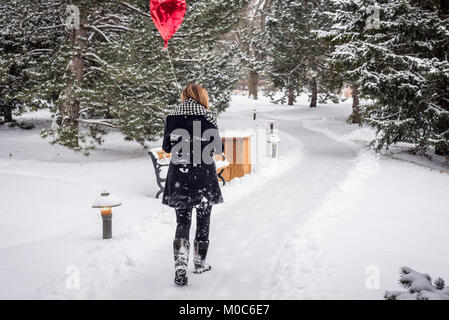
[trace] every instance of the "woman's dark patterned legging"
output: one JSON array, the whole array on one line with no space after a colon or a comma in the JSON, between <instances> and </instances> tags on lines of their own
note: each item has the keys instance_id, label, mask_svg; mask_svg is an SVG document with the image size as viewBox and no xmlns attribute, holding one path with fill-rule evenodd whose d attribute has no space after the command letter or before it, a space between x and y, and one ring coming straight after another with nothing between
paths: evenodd
<instances>
[{"instance_id":1,"label":"woman's dark patterned legging","mask_svg":"<svg viewBox=\"0 0 449 320\"><path fill-rule=\"evenodd\" d=\"M211 215L212 206L196 207L197 217L197 226L196 230L195 241L209 241L210 214ZM176 213L177 227L175 237L178 238L183 238L189 240L189 236L191 224L192 212L192 207L187 209L176 209Z\"/></svg>"}]
</instances>

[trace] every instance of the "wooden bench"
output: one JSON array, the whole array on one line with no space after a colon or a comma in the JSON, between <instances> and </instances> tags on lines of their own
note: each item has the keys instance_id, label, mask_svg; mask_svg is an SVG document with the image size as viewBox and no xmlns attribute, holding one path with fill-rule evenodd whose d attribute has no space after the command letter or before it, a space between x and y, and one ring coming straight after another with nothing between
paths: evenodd
<instances>
[{"instance_id":1,"label":"wooden bench","mask_svg":"<svg viewBox=\"0 0 449 320\"><path fill-rule=\"evenodd\" d=\"M156 198L160 198L159 197L164 191L165 187L166 177L163 177L162 171L164 167L168 167L170 164L170 154L165 152L162 148L153 148L148 152L152 160L155 171L156 179L158 185L160 189L156 194ZM230 167L230 163L225 158L224 154L219 155L214 155L215 165L216 166L218 179L220 179L225 186L226 182L222 175L226 168Z\"/></svg>"}]
</instances>

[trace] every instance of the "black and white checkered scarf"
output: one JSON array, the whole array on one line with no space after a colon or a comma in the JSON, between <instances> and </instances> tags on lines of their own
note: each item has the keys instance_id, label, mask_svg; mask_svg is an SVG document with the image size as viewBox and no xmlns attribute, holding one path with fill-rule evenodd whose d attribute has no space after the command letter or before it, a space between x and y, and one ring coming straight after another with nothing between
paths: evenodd
<instances>
[{"instance_id":1,"label":"black and white checkered scarf","mask_svg":"<svg viewBox=\"0 0 449 320\"><path fill-rule=\"evenodd\" d=\"M182 115L201 115L205 117L211 124L218 128L216 115L213 112L206 108L195 100L191 98L187 98L189 99L184 100L180 105L176 106L171 115L175 116Z\"/></svg>"}]
</instances>

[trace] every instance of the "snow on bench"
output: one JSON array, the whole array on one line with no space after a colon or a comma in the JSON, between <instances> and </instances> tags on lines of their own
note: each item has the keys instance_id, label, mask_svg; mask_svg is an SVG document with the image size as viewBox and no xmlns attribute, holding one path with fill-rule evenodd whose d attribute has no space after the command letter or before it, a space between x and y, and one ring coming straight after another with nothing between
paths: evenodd
<instances>
[{"instance_id":1,"label":"snow on bench","mask_svg":"<svg viewBox=\"0 0 449 320\"><path fill-rule=\"evenodd\" d=\"M162 148L153 148L148 152L152 160L155 171L157 183L160 189L156 195L157 199L164 191L167 172L166 168L170 165L170 154L165 152ZM231 165L225 158L224 154L219 155L214 155L215 164L217 171L217 176L225 186L226 182L222 175L225 169Z\"/></svg>"}]
</instances>

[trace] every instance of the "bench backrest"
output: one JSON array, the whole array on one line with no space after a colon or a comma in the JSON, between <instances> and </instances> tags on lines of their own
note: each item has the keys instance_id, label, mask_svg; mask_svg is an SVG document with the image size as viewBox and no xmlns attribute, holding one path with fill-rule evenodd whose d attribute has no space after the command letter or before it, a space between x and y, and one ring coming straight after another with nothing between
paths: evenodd
<instances>
[{"instance_id":1,"label":"bench backrest","mask_svg":"<svg viewBox=\"0 0 449 320\"><path fill-rule=\"evenodd\" d=\"M166 153L162 148L154 148L150 150L150 151L158 161L164 162L164 160L170 159L171 155L170 153ZM216 162L220 161L224 161L225 159L223 154L216 154L214 155L214 159Z\"/></svg>"},{"instance_id":2,"label":"bench backrest","mask_svg":"<svg viewBox=\"0 0 449 320\"><path fill-rule=\"evenodd\" d=\"M225 159L224 155L222 154L216 154L212 157L214 157L215 162L222 161L226 160Z\"/></svg>"},{"instance_id":3,"label":"bench backrest","mask_svg":"<svg viewBox=\"0 0 449 320\"><path fill-rule=\"evenodd\" d=\"M171 154L170 153L166 153L162 148L154 148L150 150L150 151L157 160L165 160L170 159Z\"/></svg>"},{"instance_id":4,"label":"bench backrest","mask_svg":"<svg viewBox=\"0 0 449 320\"><path fill-rule=\"evenodd\" d=\"M156 198L164 191L166 178L165 177L167 173L167 169L170 163L170 158L171 154L167 153L160 147L151 149L149 153L152 159L152 161L155 171L157 183L161 190L157 193ZM229 167L230 163L225 158L224 154L215 154L214 159L218 177L225 185L225 179L222 175L225 169Z\"/></svg>"}]
</instances>

